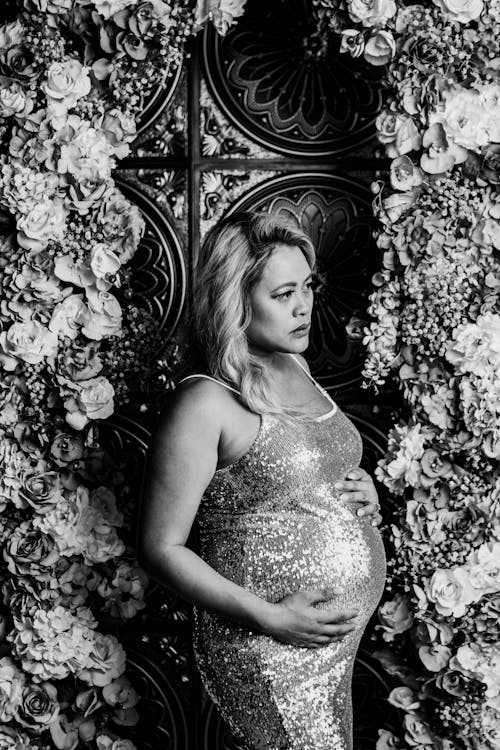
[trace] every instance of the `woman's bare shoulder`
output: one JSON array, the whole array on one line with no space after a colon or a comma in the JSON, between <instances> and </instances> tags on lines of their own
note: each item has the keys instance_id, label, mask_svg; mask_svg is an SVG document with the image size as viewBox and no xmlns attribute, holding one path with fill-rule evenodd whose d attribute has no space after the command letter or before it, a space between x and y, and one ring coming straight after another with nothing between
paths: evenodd
<instances>
[{"instance_id":1,"label":"woman's bare shoulder","mask_svg":"<svg viewBox=\"0 0 500 750\"><path fill-rule=\"evenodd\" d=\"M202 423L204 430L221 429L223 421L223 415L229 402L232 398L232 393L214 381L203 378L192 378L180 383L167 395L157 419L158 430L169 428L177 430L181 428L191 429L192 428L198 429Z\"/></svg>"}]
</instances>

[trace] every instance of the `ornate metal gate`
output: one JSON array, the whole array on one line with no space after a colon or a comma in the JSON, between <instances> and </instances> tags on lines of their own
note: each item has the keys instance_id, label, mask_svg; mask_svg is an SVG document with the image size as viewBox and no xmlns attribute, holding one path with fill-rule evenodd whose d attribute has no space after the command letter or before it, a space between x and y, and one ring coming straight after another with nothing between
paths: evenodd
<instances>
[{"instance_id":1,"label":"ornate metal gate","mask_svg":"<svg viewBox=\"0 0 500 750\"><path fill-rule=\"evenodd\" d=\"M131 287L134 301L152 311L160 322L165 339L182 342L189 297L189 281L202 234L223 214L242 208L275 208L295 214L312 237L318 250L319 285L316 294L314 334L307 354L313 373L356 424L364 439L363 467L372 472L384 450L391 403L373 405L374 394L360 388L363 350L346 336L345 325L353 313L365 311L373 273L378 269L378 252L370 236L373 226L369 185L381 163L376 150L373 122L381 104L376 72L338 53L338 42L314 24L311 3L306 0L249 0L244 18L223 40L210 30L194 44L188 64L174 75L167 90L158 92L146 105L133 156L122 162L115 176L124 192L140 206L147 223L147 234L135 259ZM129 733L141 750L223 750L237 747L199 682L190 647L189 607L163 588L152 585L145 610L119 632L129 655L129 675L141 693L141 723ZM397 724L397 717L385 699L390 688L379 664L370 654L374 647L368 629L358 655L354 677L355 749L374 748L378 727ZM103 438L126 472L131 494L139 492L145 453L154 417L138 393L136 401L103 425ZM163 376L167 388L168 372Z\"/></svg>"}]
</instances>

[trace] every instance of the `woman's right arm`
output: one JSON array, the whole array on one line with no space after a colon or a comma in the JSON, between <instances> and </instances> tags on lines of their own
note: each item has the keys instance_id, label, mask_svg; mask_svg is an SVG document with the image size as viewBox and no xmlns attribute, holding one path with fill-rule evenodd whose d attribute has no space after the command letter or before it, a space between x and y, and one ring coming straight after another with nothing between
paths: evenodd
<instances>
[{"instance_id":1,"label":"woman's right arm","mask_svg":"<svg viewBox=\"0 0 500 750\"><path fill-rule=\"evenodd\" d=\"M277 605L263 599L221 575L185 545L202 497L216 470L224 414L227 410L226 394L214 383L197 381L173 394L169 408L161 413L152 439L147 461L140 513L137 550L140 563L150 575L191 603L253 629L268 633L286 642L312 647L336 640L353 627L345 613L320 611L313 607L313 603L330 597L321 591L298 592L287 597Z\"/></svg>"}]
</instances>

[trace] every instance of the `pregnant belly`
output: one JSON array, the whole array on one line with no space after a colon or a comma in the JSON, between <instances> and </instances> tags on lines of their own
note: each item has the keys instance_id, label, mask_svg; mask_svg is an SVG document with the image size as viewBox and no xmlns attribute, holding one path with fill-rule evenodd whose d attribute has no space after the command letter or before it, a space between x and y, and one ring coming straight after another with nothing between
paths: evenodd
<instances>
[{"instance_id":1,"label":"pregnant belly","mask_svg":"<svg viewBox=\"0 0 500 750\"><path fill-rule=\"evenodd\" d=\"M224 528L214 529L202 539L202 557L222 575L269 601L276 601L289 594L307 588L336 588L335 601L355 601L361 596L366 599L369 588L374 602L380 598L385 581L386 565L384 549L380 533L367 518L359 518L344 507L340 507L323 519L312 514L283 513L245 516Z\"/></svg>"}]
</instances>

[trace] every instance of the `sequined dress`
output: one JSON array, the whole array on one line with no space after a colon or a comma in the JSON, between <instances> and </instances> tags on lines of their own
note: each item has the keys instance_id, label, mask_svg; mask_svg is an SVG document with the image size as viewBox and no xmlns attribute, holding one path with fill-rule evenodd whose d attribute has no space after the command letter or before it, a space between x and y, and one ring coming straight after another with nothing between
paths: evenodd
<instances>
[{"instance_id":1,"label":"sequined dress","mask_svg":"<svg viewBox=\"0 0 500 750\"><path fill-rule=\"evenodd\" d=\"M357 504L343 502L333 484L361 462L362 438L351 420L329 399L333 406L327 414L308 422L262 414L259 432L249 450L231 465L217 470L202 499L198 513L200 556L222 575L272 603L297 590L334 586L341 590L331 601L315 605L319 608L347 609L354 605L360 609L356 628L339 641L314 649L297 647L195 607L193 623L193 648L203 684L231 730L245 750L351 750L353 741L351 688L354 661L362 634L383 592L386 573L386 558L380 533L369 517L356 515Z\"/></svg>"}]
</instances>

